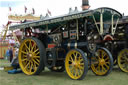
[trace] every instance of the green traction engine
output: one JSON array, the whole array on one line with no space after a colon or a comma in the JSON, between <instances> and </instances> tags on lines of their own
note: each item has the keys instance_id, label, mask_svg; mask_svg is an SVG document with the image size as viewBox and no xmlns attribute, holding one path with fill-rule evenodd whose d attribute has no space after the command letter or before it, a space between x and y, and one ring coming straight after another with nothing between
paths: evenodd
<instances>
[{"instance_id":1,"label":"green traction engine","mask_svg":"<svg viewBox=\"0 0 128 85\"><path fill-rule=\"evenodd\" d=\"M120 33L122 25L118 25L114 24L114 20L117 20L123 17L122 16L118 11L110 8L98 8L100 9L80 11L82 12L80 12L76 10L65 15L56 17L42 17L40 20L31 22L27 22L17 25L10 26L10 30L15 30L19 29L22 31L23 35L23 39L20 46L19 51L19 55L18 57L20 66L23 72L28 75L36 75L42 72L46 66L50 71L61 72L66 71L66 72L71 79L79 80L84 78L87 73L89 68L91 68L94 74L101 76L108 75L112 70L113 66L113 62L116 56L112 57L111 53L114 52L109 45L113 45L117 48L115 49L119 48L118 46L118 42L115 46L113 39L112 41L105 38L106 36L114 36L114 39L117 38L117 41L120 41L119 47L121 45L122 45L118 53L119 53L119 59L120 63L122 58L125 61L125 59L121 56L128 50L123 46L127 46L125 44L126 38L121 35ZM116 25L119 29L118 32L114 31ZM113 34L111 35L111 31L113 31L114 35ZM112 42L114 44L112 44L108 42ZM118 64L122 66L122 63ZM109 24L104 24L106 23L111 23ZM112 28L113 26L112 30L108 30Z\"/></svg>"}]
</instances>

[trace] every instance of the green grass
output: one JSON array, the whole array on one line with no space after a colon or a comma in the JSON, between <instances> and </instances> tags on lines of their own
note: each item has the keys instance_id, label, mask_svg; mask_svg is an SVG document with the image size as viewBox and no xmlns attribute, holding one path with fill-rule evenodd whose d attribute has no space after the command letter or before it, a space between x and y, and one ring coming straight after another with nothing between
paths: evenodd
<instances>
[{"instance_id":1,"label":"green grass","mask_svg":"<svg viewBox=\"0 0 128 85\"><path fill-rule=\"evenodd\" d=\"M92 70L89 70L87 75L86 76L83 80L73 80L68 77L66 73L66 72L59 73L55 72L52 72L47 69L40 74L41 75L32 76L28 76L22 73L16 74L8 74L8 73L4 71L0 71L0 85L127 85L128 83L128 74L120 71L117 67L115 68L114 68L112 72L107 76L96 76L90 71ZM4 65L4 62L6 66L8 62L4 60L0 60L0 67L2 62L3 63L2 66Z\"/></svg>"},{"instance_id":2,"label":"green grass","mask_svg":"<svg viewBox=\"0 0 128 85\"><path fill-rule=\"evenodd\" d=\"M0 67L9 66L10 64L10 62L9 61L4 59L0 59Z\"/></svg>"}]
</instances>

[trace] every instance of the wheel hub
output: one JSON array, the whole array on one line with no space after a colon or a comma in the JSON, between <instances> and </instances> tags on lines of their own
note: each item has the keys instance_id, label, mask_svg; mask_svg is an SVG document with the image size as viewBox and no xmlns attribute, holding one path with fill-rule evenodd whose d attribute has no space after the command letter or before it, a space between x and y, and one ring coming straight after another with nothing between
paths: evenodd
<instances>
[{"instance_id":1,"label":"wheel hub","mask_svg":"<svg viewBox=\"0 0 128 85\"><path fill-rule=\"evenodd\" d=\"M74 62L71 64L75 67L78 65L76 64L78 63Z\"/></svg>"},{"instance_id":2,"label":"wheel hub","mask_svg":"<svg viewBox=\"0 0 128 85\"><path fill-rule=\"evenodd\" d=\"M33 54L29 53L29 57L32 57L32 55Z\"/></svg>"},{"instance_id":3,"label":"wheel hub","mask_svg":"<svg viewBox=\"0 0 128 85\"><path fill-rule=\"evenodd\" d=\"M105 64L105 60L104 59L100 59L99 62L101 64Z\"/></svg>"},{"instance_id":4,"label":"wheel hub","mask_svg":"<svg viewBox=\"0 0 128 85\"><path fill-rule=\"evenodd\" d=\"M27 59L30 60L32 59L33 54L32 53L28 53L27 55Z\"/></svg>"}]
</instances>

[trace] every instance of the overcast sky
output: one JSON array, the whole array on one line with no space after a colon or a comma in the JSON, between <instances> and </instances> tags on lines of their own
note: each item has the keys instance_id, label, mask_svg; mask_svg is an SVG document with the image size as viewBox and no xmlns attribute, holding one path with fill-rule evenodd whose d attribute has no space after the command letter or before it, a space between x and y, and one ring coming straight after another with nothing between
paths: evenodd
<instances>
[{"instance_id":1,"label":"overcast sky","mask_svg":"<svg viewBox=\"0 0 128 85\"><path fill-rule=\"evenodd\" d=\"M42 14L44 16L46 15L47 11L48 8L51 12L52 16L54 16L66 14L68 13L70 6L73 10L76 7L78 7L79 11L81 11L81 8L82 0L0 0L0 30L1 32L2 28L3 23L5 26L8 21L8 15L11 14L15 14L22 15L20 14L24 15L25 14L24 11L24 6L28 7L27 8L27 13L31 13L32 12L32 8L36 9L35 10L35 16L40 16ZM91 7L89 8L91 9L95 9L101 7L108 7L118 10L120 12L126 14L124 15L128 15L128 0L89 0L89 3ZM11 12L9 12L9 7L11 7Z\"/></svg>"}]
</instances>

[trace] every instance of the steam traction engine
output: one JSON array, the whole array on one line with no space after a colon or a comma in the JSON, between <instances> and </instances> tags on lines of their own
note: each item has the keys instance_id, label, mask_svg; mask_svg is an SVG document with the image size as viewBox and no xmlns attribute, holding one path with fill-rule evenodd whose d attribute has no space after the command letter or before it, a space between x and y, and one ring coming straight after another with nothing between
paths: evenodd
<instances>
[{"instance_id":1,"label":"steam traction engine","mask_svg":"<svg viewBox=\"0 0 128 85\"><path fill-rule=\"evenodd\" d=\"M128 30L128 18L127 16L123 16L117 11L113 9L114 10L108 11L110 10L107 10L111 8L106 9L103 8L99 9L95 10L95 11L92 16L93 20L93 21L95 25L96 26L92 27L93 29L92 34L90 31L90 36L94 36L94 38L97 36L101 36L96 40L92 40L94 39L90 37L88 40L92 46L96 41L98 46L99 43L100 45L101 46L107 48L111 53L113 55L114 65L118 64L119 68L123 71L127 73L128 71L128 48L127 50L128 46L128 34L127 36ZM96 16L98 17L95 17Z\"/></svg>"},{"instance_id":2,"label":"steam traction engine","mask_svg":"<svg viewBox=\"0 0 128 85\"><path fill-rule=\"evenodd\" d=\"M19 55L18 57L20 66L23 72L28 75L33 75L38 74L43 71L45 67L48 67L51 71L62 72L65 70L70 78L75 79L83 79L87 73L88 71L88 66L90 66L95 74L100 76L104 75L108 75L111 71L113 67L113 58L111 54L105 47L102 40L104 31L103 29L104 25L103 25L103 14L107 16L112 15L109 13L113 12L112 13L116 14L116 19L121 16L120 13L113 9L109 8L98 8L100 9L91 10L87 10L80 12L76 11L72 12L69 12L69 14L57 17L49 18L51 17L42 18L41 20L30 22L23 23L18 25L10 26L10 30L21 29L23 32L23 36L24 38L20 46L19 51ZM108 18L105 18L104 20L106 20L106 22ZM105 31L105 33L109 32L110 31ZM98 13L101 12L103 13ZM110 26L105 26L108 27Z\"/></svg>"},{"instance_id":3,"label":"steam traction engine","mask_svg":"<svg viewBox=\"0 0 128 85\"><path fill-rule=\"evenodd\" d=\"M107 24L111 26L111 33L105 35L103 41L104 39L104 46L109 49L109 52L110 50L112 54L114 59L114 65L118 64L119 68L124 72L128 73L128 17L126 16L124 16L120 19L116 19L118 20L113 21L113 23L108 22L104 23Z\"/></svg>"}]
</instances>

